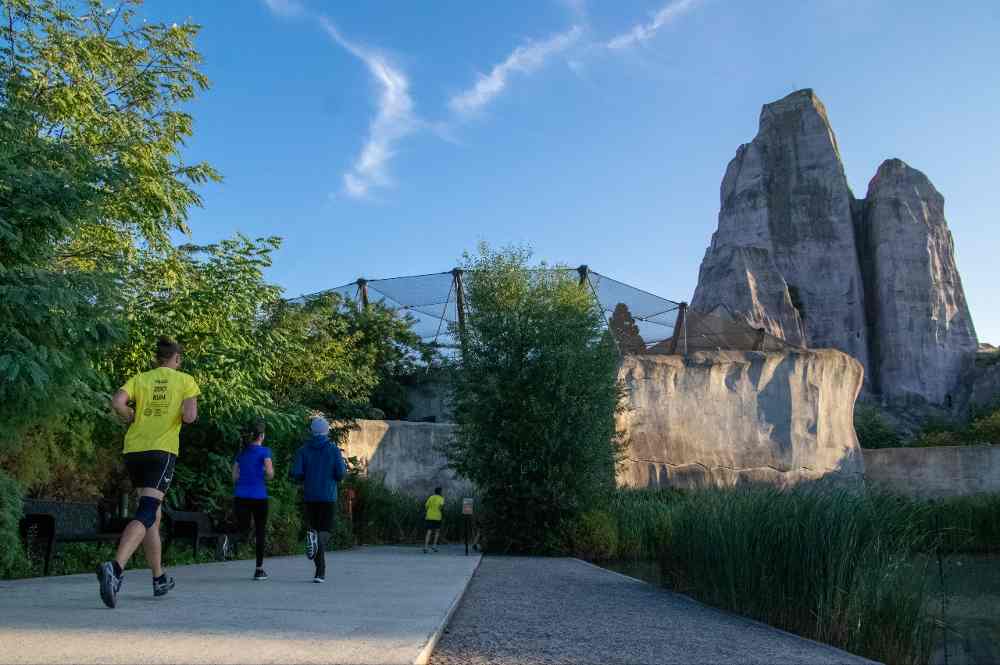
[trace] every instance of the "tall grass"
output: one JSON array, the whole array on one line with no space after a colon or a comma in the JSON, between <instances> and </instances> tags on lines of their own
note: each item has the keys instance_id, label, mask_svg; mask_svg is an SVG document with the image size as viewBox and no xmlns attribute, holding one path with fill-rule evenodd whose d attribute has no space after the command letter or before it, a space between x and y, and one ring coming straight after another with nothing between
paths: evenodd
<instances>
[{"instance_id":1,"label":"tall grass","mask_svg":"<svg viewBox=\"0 0 1000 665\"><path fill-rule=\"evenodd\" d=\"M926 570L915 569L912 553L932 546L925 505L895 497L846 491L780 491L769 487L696 491L675 504L670 515L670 531L659 551L665 572L674 588L713 604L791 631L890 663L924 663L931 645L932 627L924 609L928 590Z\"/></svg>"},{"instance_id":2,"label":"tall grass","mask_svg":"<svg viewBox=\"0 0 1000 665\"><path fill-rule=\"evenodd\" d=\"M659 555L662 546L669 537L672 512L684 495L677 490L665 489L646 489L642 490L620 490L614 494L609 504L608 509L618 527L617 541L618 545L617 558L629 560L655 560Z\"/></svg>"}]
</instances>

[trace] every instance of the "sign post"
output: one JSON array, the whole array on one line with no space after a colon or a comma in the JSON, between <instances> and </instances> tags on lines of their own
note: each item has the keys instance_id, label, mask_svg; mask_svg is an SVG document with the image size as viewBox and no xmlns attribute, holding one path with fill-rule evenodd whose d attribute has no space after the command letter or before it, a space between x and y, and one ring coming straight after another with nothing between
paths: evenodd
<instances>
[{"instance_id":1,"label":"sign post","mask_svg":"<svg viewBox=\"0 0 1000 665\"><path fill-rule=\"evenodd\" d=\"M465 553L467 557L469 553L469 548L470 528L473 515L474 503L474 498L463 498L462 506L462 510L464 526L464 531Z\"/></svg>"}]
</instances>

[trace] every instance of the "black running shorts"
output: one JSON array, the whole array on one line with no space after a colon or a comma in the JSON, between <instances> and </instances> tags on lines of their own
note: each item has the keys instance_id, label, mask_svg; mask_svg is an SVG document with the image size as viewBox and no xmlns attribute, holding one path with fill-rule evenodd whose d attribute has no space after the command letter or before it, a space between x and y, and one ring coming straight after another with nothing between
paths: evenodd
<instances>
[{"instance_id":1,"label":"black running shorts","mask_svg":"<svg viewBox=\"0 0 1000 665\"><path fill-rule=\"evenodd\" d=\"M152 450L140 452L126 453L124 457L125 465L134 489L151 488L166 493L172 480L177 457L173 454L165 451Z\"/></svg>"}]
</instances>

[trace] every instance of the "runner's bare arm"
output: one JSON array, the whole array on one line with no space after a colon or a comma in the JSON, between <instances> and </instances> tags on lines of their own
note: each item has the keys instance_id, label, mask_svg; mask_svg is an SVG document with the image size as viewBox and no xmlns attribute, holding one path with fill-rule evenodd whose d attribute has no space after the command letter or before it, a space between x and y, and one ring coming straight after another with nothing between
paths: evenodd
<instances>
[{"instance_id":1,"label":"runner's bare arm","mask_svg":"<svg viewBox=\"0 0 1000 665\"><path fill-rule=\"evenodd\" d=\"M118 390L114 395L111 401L112 407L120 417L128 423L131 423L135 417L135 410L128 406L129 396L124 390Z\"/></svg>"},{"instance_id":2,"label":"runner's bare arm","mask_svg":"<svg viewBox=\"0 0 1000 665\"><path fill-rule=\"evenodd\" d=\"M272 459L269 458L264 460L264 469L266 477L269 480L274 478L274 471Z\"/></svg>"},{"instance_id":3,"label":"runner's bare arm","mask_svg":"<svg viewBox=\"0 0 1000 665\"><path fill-rule=\"evenodd\" d=\"M232 479L234 483L238 481L240 476L239 471L239 463L234 462L232 469Z\"/></svg>"},{"instance_id":4,"label":"runner's bare arm","mask_svg":"<svg viewBox=\"0 0 1000 665\"><path fill-rule=\"evenodd\" d=\"M197 397L190 397L182 401L182 419L184 423L189 424L194 423L197 419Z\"/></svg>"}]
</instances>

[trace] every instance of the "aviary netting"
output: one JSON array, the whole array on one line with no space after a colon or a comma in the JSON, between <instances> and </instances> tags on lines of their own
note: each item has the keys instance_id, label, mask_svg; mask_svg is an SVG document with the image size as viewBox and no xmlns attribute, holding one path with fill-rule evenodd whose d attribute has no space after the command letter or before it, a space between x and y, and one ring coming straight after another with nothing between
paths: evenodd
<instances>
[{"instance_id":1,"label":"aviary netting","mask_svg":"<svg viewBox=\"0 0 1000 665\"><path fill-rule=\"evenodd\" d=\"M726 312L702 312L692 309L685 303L670 300L616 280L582 266L578 268L542 268L534 271L562 272L590 291L602 311L622 353L686 354L704 350L742 350L775 351L789 348L788 343ZM380 279L361 279L333 288L291 299L292 303L335 292L346 302L362 307L376 302L410 318L412 328L421 339L443 349L460 348L452 332L463 328L466 305L463 295L469 280L475 278L474 272L457 269L447 272Z\"/></svg>"}]
</instances>

